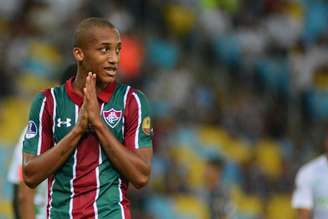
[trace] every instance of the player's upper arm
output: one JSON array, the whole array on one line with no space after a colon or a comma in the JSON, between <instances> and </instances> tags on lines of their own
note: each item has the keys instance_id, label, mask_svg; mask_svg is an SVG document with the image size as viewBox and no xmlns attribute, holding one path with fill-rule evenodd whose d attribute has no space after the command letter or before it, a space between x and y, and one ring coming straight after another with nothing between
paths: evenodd
<instances>
[{"instance_id":1,"label":"player's upper arm","mask_svg":"<svg viewBox=\"0 0 328 219\"><path fill-rule=\"evenodd\" d=\"M312 174L311 170L307 167L302 167L298 172L295 181L295 189L292 198L292 207L298 209L312 209L313 205L313 201L312 180Z\"/></svg>"},{"instance_id":2,"label":"player's upper arm","mask_svg":"<svg viewBox=\"0 0 328 219\"><path fill-rule=\"evenodd\" d=\"M140 152L146 157L152 154L152 137L153 133L151 121L151 116L149 103L147 99L143 93L137 90L131 90L128 96L124 116L125 120L124 129L124 143L128 148L132 150L141 149L146 152Z\"/></svg>"},{"instance_id":3,"label":"player's upper arm","mask_svg":"<svg viewBox=\"0 0 328 219\"><path fill-rule=\"evenodd\" d=\"M33 100L29 116L29 119L25 136L23 144L23 150L24 154L39 155L48 149L53 144L52 139L52 132L51 125L52 127L52 122L51 118L47 109L46 96L42 93L38 93Z\"/></svg>"}]
</instances>

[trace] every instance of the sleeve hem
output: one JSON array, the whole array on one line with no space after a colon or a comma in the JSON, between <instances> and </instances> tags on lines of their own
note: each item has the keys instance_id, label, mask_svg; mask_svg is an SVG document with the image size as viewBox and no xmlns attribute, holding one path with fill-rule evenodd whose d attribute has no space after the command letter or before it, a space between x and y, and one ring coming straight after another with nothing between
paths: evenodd
<instances>
[{"instance_id":1,"label":"sleeve hem","mask_svg":"<svg viewBox=\"0 0 328 219\"><path fill-rule=\"evenodd\" d=\"M139 148L152 148L152 144L142 144L144 145L139 145Z\"/></svg>"},{"instance_id":2,"label":"sleeve hem","mask_svg":"<svg viewBox=\"0 0 328 219\"><path fill-rule=\"evenodd\" d=\"M36 155L35 152L34 152L31 150L24 148L23 151L25 153L33 155Z\"/></svg>"}]
</instances>

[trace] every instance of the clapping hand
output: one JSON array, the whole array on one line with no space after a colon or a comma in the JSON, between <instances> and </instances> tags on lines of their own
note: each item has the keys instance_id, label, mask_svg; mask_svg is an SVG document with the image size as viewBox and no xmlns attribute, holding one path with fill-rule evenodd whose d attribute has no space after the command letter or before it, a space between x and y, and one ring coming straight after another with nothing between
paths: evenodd
<instances>
[{"instance_id":1,"label":"clapping hand","mask_svg":"<svg viewBox=\"0 0 328 219\"><path fill-rule=\"evenodd\" d=\"M87 115L88 113L88 118L90 125L94 125L98 122L101 121L100 114L100 110L96 92L96 74L89 72L86 79L86 83L84 88L83 90L84 96L84 100L86 105Z\"/></svg>"}]
</instances>

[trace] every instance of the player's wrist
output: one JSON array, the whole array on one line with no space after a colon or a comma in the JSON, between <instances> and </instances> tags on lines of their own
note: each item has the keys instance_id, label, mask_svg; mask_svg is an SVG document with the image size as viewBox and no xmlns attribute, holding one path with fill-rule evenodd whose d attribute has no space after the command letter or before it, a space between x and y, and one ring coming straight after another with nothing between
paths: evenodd
<instances>
[{"instance_id":1,"label":"player's wrist","mask_svg":"<svg viewBox=\"0 0 328 219\"><path fill-rule=\"evenodd\" d=\"M100 118L99 116L99 119L95 119L92 123L92 125L94 128L95 129L101 129L105 127L104 124Z\"/></svg>"},{"instance_id":2,"label":"player's wrist","mask_svg":"<svg viewBox=\"0 0 328 219\"><path fill-rule=\"evenodd\" d=\"M98 124L98 126L101 122L101 119L100 114L95 114L97 115L93 115L92 117L89 117L89 122L90 122L92 126L94 126Z\"/></svg>"},{"instance_id":3,"label":"player's wrist","mask_svg":"<svg viewBox=\"0 0 328 219\"><path fill-rule=\"evenodd\" d=\"M72 129L72 133L75 135L79 135L77 136L82 135L83 135L86 130L86 127L82 127L81 125L77 125Z\"/></svg>"}]
</instances>

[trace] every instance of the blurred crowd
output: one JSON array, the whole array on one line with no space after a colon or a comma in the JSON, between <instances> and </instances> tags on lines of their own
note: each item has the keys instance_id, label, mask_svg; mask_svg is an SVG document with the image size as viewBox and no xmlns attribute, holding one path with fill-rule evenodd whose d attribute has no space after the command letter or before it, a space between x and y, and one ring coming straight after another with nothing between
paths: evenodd
<instances>
[{"instance_id":1,"label":"blurred crowd","mask_svg":"<svg viewBox=\"0 0 328 219\"><path fill-rule=\"evenodd\" d=\"M321 153L323 132L328 116L328 10L328 1L324 0L79 0L0 0L0 161L3 166L8 166L14 145L26 122L31 100L36 91L62 82L75 73L63 70L74 62L71 52L73 30L82 18L93 16L109 19L121 32L123 47L121 56L120 79L144 91L149 98L152 106L154 125L154 153L152 177L150 184L143 191L130 190L134 218L164 219L173 218L215 218L211 215L225 215L225 219L293 219L295 212L291 209L290 199L293 188L295 174L300 165ZM0 219L11 216L9 186L5 181L5 171L0 171Z\"/></svg>"}]
</instances>

